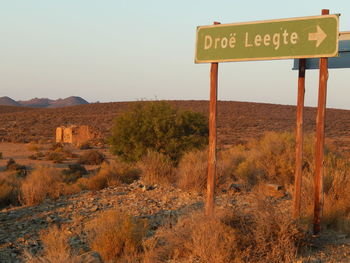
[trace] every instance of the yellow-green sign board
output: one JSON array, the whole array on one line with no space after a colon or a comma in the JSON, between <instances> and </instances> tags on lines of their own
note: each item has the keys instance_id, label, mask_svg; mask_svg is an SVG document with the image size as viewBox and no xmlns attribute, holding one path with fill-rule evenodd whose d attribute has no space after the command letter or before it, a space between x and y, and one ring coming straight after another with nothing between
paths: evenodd
<instances>
[{"instance_id":1,"label":"yellow-green sign board","mask_svg":"<svg viewBox=\"0 0 350 263\"><path fill-rule=\"evenodd\" d=\"M208 26L199 26L197 29L197 36L195 62L200 63L238 61L263 60L297 58L333 57L338 55L339 20L338 15L323 15L319 16L252 22L235 24L223 24Z\"/></svg>"}]
</instances>

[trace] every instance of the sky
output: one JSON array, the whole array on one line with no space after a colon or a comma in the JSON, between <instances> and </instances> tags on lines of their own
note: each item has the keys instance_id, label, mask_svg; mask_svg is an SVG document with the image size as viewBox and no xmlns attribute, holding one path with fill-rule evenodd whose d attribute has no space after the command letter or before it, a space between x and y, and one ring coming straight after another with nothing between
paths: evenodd
<instances>
[{"instance_id":1,"label":"sky","mask_svg":"<svg viewBox=\"0 0 350 263\"><path fill-rule=\"evenodd\" d=\"M340 31L350 31L350 0L302 0L287 1L275 0L256 1L213 0L102 0L0 0L0 96L8 96L16 100L27 100L35 97L56 99L71 96L80 96L90 102L130 101L143 99L176 100L209 100L209 78L210 64L194 64L196 27L200 25L211 25L215 20L224 23L232 23L320 15L323 8L329 9L331 14L340 14ZM219 64L219 81L218 100L258 102L295 105L297 97L297 71L292 71L293 60L277 60L273 61L232 62ZM350 69L334 69L329 71L327 106L333 108L350 109L350 90L349 79ZM305 106L317 106L318 70L306 71L306 83Z\"/></svg>"}]
</instances>

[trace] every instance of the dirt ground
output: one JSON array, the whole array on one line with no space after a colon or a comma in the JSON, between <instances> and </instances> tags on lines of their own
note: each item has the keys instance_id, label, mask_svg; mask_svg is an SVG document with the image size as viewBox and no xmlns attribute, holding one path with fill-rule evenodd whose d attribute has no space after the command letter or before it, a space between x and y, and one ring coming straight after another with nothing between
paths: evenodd
<instances>
[{"instance_id":1,"label":"dirt ground","mask_svg":"<svg viewBox=\"0 0 350 263\"><path fill-rule=\"evenodd\" d=\"M77 163L77 158L67 158L61 163L55 163L50 160L46 160L44 157L39 160L35 160L28 158L38 151L32 151L30 147L34 145L30 143L14 143L4 142L0 144L0 151L2 154L3 159L0 159L0 174L5 173L6 165L9 159L14 159L17 163L21 165L25 165L30 171L37 166L46 166L64 169L70 164ZM70 149L74 155L80 156L86 150L82 150L74 146L67 145L66 147ZM51 144L33 144L39 147L40 151L44 153L50 150ZM107 147L101 148L94 148L105 155L107 159L111 158L111 154ZM97 166L95 165L85 165L87 170L94 170Z\"/></svg>"},{"instance_id":2,"label":"dirt ground","mask_svg":"<svg viewBox=\"0 0 350 263\"><path fill-rule=\"evenodd\" d=\"M98 103L55 109L40 109L4 106L0 106L0 142L22 142L41 141L47 143L53 143L56 127L60 126L75 125L89 125L102 134L104 140L108 139L110 135L113 119L130 108L134 102L116 102L112 103ZM287 131L294 132L296 124L296 106L228 101L218 101L218 143L219 147L223 147L234 144L243 143L252 138L257 138L263 135L267 131ZM326 139L332 142L334 146L343 151L350 152L350 111L346 110L330 109L326 109ZM168 101L173 105L181 110L191 110L208 115L209 111L209 101ZM304 128L305 132L311 133L315 131L316 116L316 108L305 107L304 118Z\"/></svg>"},{"instance_id":3,"label":"dirt ground","mask_svg":"<svg viewBox=\"0 0 350 263\"><path fill-rule=\"evenodd\" d=\"M77 162L77 158L67 158L61 163L55 163L44 158L40 160L33 160L28 157L37 152L32 149L33 144L38 146L40 152L48 152L54 141L54 134L56 126L72 124L90 124L102 133L105 140L109 135L113 119L129 107L131 103L101 103L56 109L35 109L15 108L0 106L0 152L3 157L0 161L0 175L5 173L6 164L11 157L18 163L32 169L39 165L51 166L63 169L70 164ZM253 103L231 102L219 102L218 127L218 139L219 147L245 142L250 139L259 137L266 131L294 131L295 125L295 107L279 105ZM338 233L324 232L320 238L315 238L310 249L306 253L305 258L297 263L308 262L350 262L350 242L349 237ZM95 208L106 209L130 199L130 208L135 203L132 198L125 193L139 194L140 204L138 208L147 208L147 204L142 203L145 199L144 192L140 193L139 186L134 189L102 190L96 193L83 193L68 198L76 201L76 206L84 213L95 215ZM331 109L327 109L326 136L328 142L338 149L344 152L350 152L350 111ZM28 214L32 213L31 209L37 209L41 207L18 207L0 211L0 224L12 226L12 215L16 215L19 222L23 216L21 210ZM208 114L208 101L172 101L174 105L182 109L189 109ZM316 113L314 108L305 108L305 132L314 132ZM76 213L74 207L68 209L65 204L66 200L62 200L57 203L50 203L53 207L60 206L68 215ZM17 239L22 238L21 232L29 226L31 221L19 228L10 243L18 244ZM45 215L44 220L46 225L51 224L49 216L58 214L53 209L44 207ZM106 155L108 159L112 157L107 147L95 148ZM81 150L76 147L71 147L72 152L77 155L81 155L85 150ZM6 229L0 227L0 231L5 231L3 236L5 240L9 234L10 227ZM87 170L95 170L97 166L86 165ZM37 231L33 230L33 241L37 242L35 235ZM101 201L97 202L95 196L101 195ZM115 193L115 197L108 199L111 193ZM19 247L9 249L10 254ZM60 222L61 217L51 217ZM155 200L160 197L156 195L150 199ZM200 202L202 197L196 197ZM189 200L194 198L189 196Z\"/></svg>"}]
</instances>

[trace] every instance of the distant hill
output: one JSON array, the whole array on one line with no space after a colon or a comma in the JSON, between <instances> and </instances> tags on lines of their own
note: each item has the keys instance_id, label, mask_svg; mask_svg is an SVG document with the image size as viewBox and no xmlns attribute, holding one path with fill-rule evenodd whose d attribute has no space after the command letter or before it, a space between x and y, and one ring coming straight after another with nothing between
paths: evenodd
<instances>
[{"instance_id":1,"label":"distant hill","mask_svg":"<svg viewBox=\"0 0 350 263\"><path fill-rule=\"evenodd\" d=\"M21 106L37 108L46 108L50 106L54 101L46 98L36 98L26 101L18 101L18 102Z\"/></svg>"},{"instance_id":2,"label":"distant hill","mask_svg":"<svg viewBox=\"0 0 350 263\"><path fill-rule=\"evenodd\" d=\"M87 101L80 97L74 96L68 97L64 99L50 100L52 99L44 98L34 98L30 100L24 101L16 101L10 98L5 96L6 97L0 97L0 105L11 106L19 106L35 108L55 108L80 105L86 104L90 104Z\"/></svg>"},{"instance_id":3,"label":"distant hill","mask_svg":"<svg viewBox=\"0 0 350 263\"><path fill-rule=\"evenodd\" d=\"M9 106L21 106L20 103L19 103L16 101L6 96L2 97L0 97L0 105Z\"/></svg>"},{"instance_id":4,"label":"distant hill","mask_svg":"<svg viewBox=\"0 0 350 263\"><path fill-rule=\"evenodd\" d=\"M60 99L53 101L49 107L54 108L60 107L73 106L86 104L90 104L87 101L80 97L75 96L71 96L64 99Z\"/></svg>"}]
</instances>

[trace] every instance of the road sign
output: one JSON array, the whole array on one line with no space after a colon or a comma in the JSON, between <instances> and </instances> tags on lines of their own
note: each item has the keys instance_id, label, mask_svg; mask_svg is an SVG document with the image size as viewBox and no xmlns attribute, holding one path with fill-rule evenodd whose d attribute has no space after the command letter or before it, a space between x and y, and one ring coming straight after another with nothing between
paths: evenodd
<instances>
[{"instance_id":1,"label":"road sign","mask_svg":"<svg viewBox=\"0 0 350 263\"><path fill-rule=\"evenodd\" d=\"M339 56L337 57L333 57L328 60L328 68L332 69L339 68L350 68L350 31L346 32L340 32L339 35ZM308 58L310 59L306 59L306 63L305 65L306 69L319 69L319 59L313 58ZM298 70L299 68L299 59L294 59L294 65L293 70Z\"/></svg>"},{"instance_id":2,"label":"road sign","mask_svg":"<svg viewBox=\"0 0 350 263\"><path fill-rule=\"evenodd\" d=\"M338 15L324 15L318 16L254 22L234 24L224 24L209 26L201 26L197 28L197 36L195 62L200 63L216 62L237 61L260 60L283 59L294 58L332 57L337 56L338 50L338 36L339 20Z\"/></svg>"}]
</instances>

